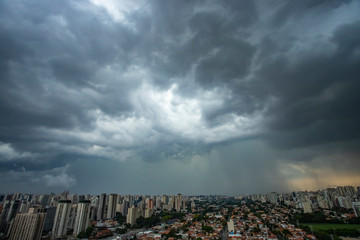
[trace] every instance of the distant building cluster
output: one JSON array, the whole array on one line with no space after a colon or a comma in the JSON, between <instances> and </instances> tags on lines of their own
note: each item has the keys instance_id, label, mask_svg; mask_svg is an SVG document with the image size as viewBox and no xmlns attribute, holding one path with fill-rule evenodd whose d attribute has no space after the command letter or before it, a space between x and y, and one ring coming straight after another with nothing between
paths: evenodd
<instances>
[{"instance_id":1,"label":"distant building cluster","mask_svg":"<svg viewBox=\"0 0 360 240\"><path fill-rule=\"evenodd\" d=\"M357 218L360 215L358 203L359 199L360 187L356 189L352 186L339 186L336 188L329 188L313 192L304 191L294 192L290 194L278 194L274 192L265 195L257 194L251 195L250 198L255 201L275 203L282 202L286 205L291 207L303 209L305 213L310 213L314 210L323 209L331 209L335 207L340 208L351 209L353 208Z\"/></svg>"},{"instance_id":2,"label":"distant building cluster","mask_svg":"<svg viewBox=\"0 0 360 240\"><path fill-rule=\"evenodd\" d=\"M189 198L183 197L180 193L176 196L148 196L128 195L122 196L114 193L110 194L103 193L99 196L70 194L66 191L58 195L52 194L44 194L38 195L15 193L17 194L8 194L0 196L0 237L6 237L10 239L40 239L43 232L47 232L51 239L61 239L71 234L75 237L86 230L92 223L96 223L100 226L107 224L114 221L117 213L126 216L126 223L134 226L138 217L150 218L155 211L163 210L172 211L170 210L180 211L184 210Z\"/></svg>"},{"instance_id":3,"label":"distant building cluster","mask_svg":"<svg viewBox=\"0 0 360 240\"><path fill-rule=\"evenodd\" d=\"M295 225L288 222L289 208L280 206L268 208L268 206L260 204L254 204L254 209L250 209L245 205L235 208L230 219L227 223L228 229L228 239L258 239L279 240L278 233L282 233L282 238L292 240L298 240L307 239L312 240L317 238L313 234L309 234ZM260 206L263 210L254 210Z\"/></svg>"},{"instance_id":4,"label":"distant building cluster","mask_svg":"<svg viewBox=\"0 0 360 240\"><path fill-rule=\"evenodd\" d=\"M218 196L184 196L180 194L170 196L166 195L158 196L124 195L115 194L85 195L71 194L67 191L57 194L24 194L20 193L0 195L0 239L20 240L65 239L69 237L85 236L90 239L94 239L117 235L121 238L126 239L136 237L142 239L169 239L174 238L197 239L267 239L274 240L279 238L275 233L284 232L288 239L317 239L314 235L307 233L293 224L288 224L290 208L303 213L309 213L320 210L343 209L351 211L354 217L360 217L360 187L356 189L352 186L340 186L312 192L303 191L286 194L273 193L234 197ZM139 219L150 219L154 216L158 216L153 225L147 229L137 230ZM245 204L230 207L221 204L221 201L238 201ZM261 210L255 212L244 203L249 200L255 203L253 208ZM337 217L333 213L331 217Z\"/></svg>"}]
</instances>

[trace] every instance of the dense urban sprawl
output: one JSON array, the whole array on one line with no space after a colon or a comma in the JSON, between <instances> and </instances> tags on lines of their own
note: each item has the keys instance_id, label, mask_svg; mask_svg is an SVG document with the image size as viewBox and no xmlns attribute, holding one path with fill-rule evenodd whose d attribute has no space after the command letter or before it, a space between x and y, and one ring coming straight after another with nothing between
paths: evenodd
<instances>
[{"instance_id":1,"label":"dense urban sprawl","mask_svg":"<svg viewBox=\"0 0 360 240\"><path fill-rule=\"evenodd\" d=\"M173 196L164 195L160 196L122 195L117 194L85 195L71 194L67 191L57 194L27 194L17 193L0 195L0 239L20 240L61 239L139 239L147 240L158 239L192 239L196 240L217 239L302 240L329 239L334 240L345 237L360 237L360 187L344 186L316 191L306 191L294 192L287 194L272 192L268 194L258 194L232 197L215 195L205 196L184 196L180 194Z\"/></svg>"}]
</instances>

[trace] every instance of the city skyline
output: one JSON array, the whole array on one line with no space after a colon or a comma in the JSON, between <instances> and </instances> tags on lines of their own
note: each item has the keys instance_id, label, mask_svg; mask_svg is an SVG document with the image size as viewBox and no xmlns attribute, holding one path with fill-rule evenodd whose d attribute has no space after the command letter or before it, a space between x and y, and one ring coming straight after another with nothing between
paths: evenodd
<instances>
[{"instance_id":1,"label":"city skyline","mask_svg":"<svg viewBox=\"0 0 360 240\"><path fill-rule=\"evenodd\" d=\"M186 194L246 195L271 191L288 192L295 190L327 188L331 186L360 185L360 112L357 106L360 101L360 1L347 1L207 1L203 2L183 1L150 1L82 0L55 2L54 1L0 1L0 189L4 192L60 192L66 189L72 192L100 194L104 192L159 194Z\"/></svg>"},{"instance_id":2,"label":"city skyline","mask_svg":"<svg viewBox=\"0 0 360 240\"><path fill-rule=\"evenodd\" d=\"M359 237L358 229L360 221L360 186L339 186L312 192L272 193L233 197L225 196L185 196L180 193L171 196L165 195L158 196L120 195L115 193L96 195L86 195L70 194L68 190L57 194L0 194L0 238L12 240L23 239L36 240L43 239L64 239L69 237L95 239L103 238L110 239L131 239L135 236L144 239L169 239L173 237L184 239L193 239L205 237L209 239L238 239L243 236L247 239L257 239L261 236L269 240L276 240L286 236L290 238L297 235L299 239L330 239L332 233L336 237L351 234L352 237ZM308 226L309 222L330 224L334 227L329 231L314 229Z\"/></svg>"},{"instance_id":3,"label":"city skyline","mask_svg":"<svg viewBox=\"0 0 360 240\"><path fill-rule=\"evenodd\" d=\"M20 194L25 195L29 194L34 195L60 195L58 194L75 195L84 196L89 195L94 196L98 196L103 199L98 201L105 205L105 199L106 195L113 195L113 194L121 196L173 196L180 195L189 197L206 196L229 197L246 197L256 195L266 195L271 193L284 194L290 194L296 192L306 192L310 193L319 192L327 190L334 190L339 191L339 189L349 188L353 188L355 191L360 193L360 186L350 185L342 186L334 186L326 188L321 188L314 190L305 189L301 190L294 190L286 192L277 192L270 189L265 192L257 192L249 194L237 194L233 195L215 194L184 194L179 192L169 193L159 193L155 194L139 193L112 192L100 192L96 193L82 192L72 192L68 190L58 191L60 192L0 192L0 196L3 195L15 195ZM106 213L100 213L99 211L98 215L106 215Z\"/></svg>"}]
</instances>

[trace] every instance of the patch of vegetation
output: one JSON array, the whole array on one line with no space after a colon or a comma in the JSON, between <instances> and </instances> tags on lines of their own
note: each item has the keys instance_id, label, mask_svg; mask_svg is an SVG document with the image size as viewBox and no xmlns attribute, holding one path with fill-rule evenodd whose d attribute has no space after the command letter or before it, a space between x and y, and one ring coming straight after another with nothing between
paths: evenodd
<instances>
[{"instance_id":1,"label":"patch of vegetation","mask_svg":"<svg viewBox=\"0 0 360 240\"><path fill-rule=\"evenodd\" d=\"M172 228L168 234L163 234L162 237L165 237L163 238L167 239L171 237L177 238L175 239L181 238L181 236L176 234L176 231L173 229Z\"/></svg>"},{"instance_id":2,"label":"patch of vegetation","mask_svg":"<svg viewBox=\"0 0 360 240\"><path fill-rule=\"evenodd\" d=\"M162 212L158 215L160 218L162 222L166 222L170 220L177 219L182 219L185 215L185 213L179 212L172 212L164 211Z\"/></svg>"},{"instance_id":3,"label":"patch of vegetation","mask_svg":"<svg viewBox=\"0 0 360 240\"><path fill-rule=\"evenodd\" d=\"M127 230L126 228L117 228L116 231L116 233L120 234L124 234L128 231Z\"/></svg>"},{"instance_id":4,"label":"patch of vegetation","mask_svg":"<svg viewBox=\"0 0 360 240\"><path fill-rule=\"evenodd\" d=\"M120 224L122 224L126 222L126 216L124 216L120 213L117 212L115 217L116 221Z\"/></svg>"},{"instance_id":5,"label":"patch of vegetation","mask_svg":"<svg viewBox=\"0 0 360 240\"><path fill-rule=\"evenodd\" d=\"M334 230L335 228L335 231L341 229L346 229L355 230L359 229L360 231L360 224L338 224L320 223L309 223L307 224L303 224L303 226L310 226L314 229L312 230Z\"/></svg>"},{"instance_id":6,"label":"patch of vegetation","mask_svg":"<svg viewBox=\"0 0 360 240\"><path fill-rule=\"evenodd\" d=\"M88 227L85 231L80 232L77 237L80 238L89 238L91 236L92 232L94 229L92 227Z\"/></svg>"},{"instance_id":7,"label":"patch of vegetation","mask_svg":"<svg viewBox=\"0 0 360 240\"><path fill-rule=\"evenodd\" d=\"M142 217L142 216L136 219L136 228L148 228L156 225L160 223L161 221L159 217L155 215L150 216L152 217L146 218Z\"/></svg>"},{"instance_id":8,"label":"patch of vegetation","mask_svg":"<svg viewBox=\"0 0 360 240\"><path fill-rule=\"evenodd\" d=\"M315 212L313 213L301 213L295 214L295 215L292 220L293 220L293 222L299 221L301 223L344 223L340 221L335 219L328 220L326 219L327 217L321 212Z\"/></svg>"},{"instance_id":9,"label":"patch of vegetation","mask_svg":"<svg viewBox=\"0 0 360 240\"><path fill-rule=\"evenodd\" d=\"M311 224L306 224L301 226L301 228L310 234L312 233L320 240L332 240L332 238L335 240L340 240L340 236L351 237L360 237L360 225L350 224L319 224L313 223Z\"/></svg>"},{"instance_id":10,"label":"patch of vegetation","mask_svg":"<svg viewBox=\"0 0 360 240\"><path fill-rule=\"evenodd\" d=\"M210 226L205 226L207 225L203 226L202 225L202 230L208 233L212 233L213 232L213 228Z\"/></svg>"}]
</instances>

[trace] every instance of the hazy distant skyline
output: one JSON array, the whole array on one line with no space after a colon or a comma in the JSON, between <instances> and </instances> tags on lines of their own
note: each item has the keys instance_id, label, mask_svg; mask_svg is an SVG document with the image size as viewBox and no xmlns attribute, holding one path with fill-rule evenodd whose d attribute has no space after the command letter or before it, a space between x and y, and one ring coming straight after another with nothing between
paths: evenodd
<instances>
[{"instance_id":1,"label":"hazy distant skyline","mask_svg":"<svg viewBox=\"0 0 360 240\"><path fill-rule=\"evenodd\" d=\"M57 192L68 189L72 192L85 193L113 192L135 194L215 194L234 195L305 189L311 190L334 185L360 185L360 109L360 1L354 1L155 1L79 0L71 1L5 0L0 2L0 186L1 192Z\"/></svg>"}]
</instances>

